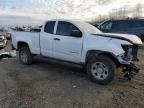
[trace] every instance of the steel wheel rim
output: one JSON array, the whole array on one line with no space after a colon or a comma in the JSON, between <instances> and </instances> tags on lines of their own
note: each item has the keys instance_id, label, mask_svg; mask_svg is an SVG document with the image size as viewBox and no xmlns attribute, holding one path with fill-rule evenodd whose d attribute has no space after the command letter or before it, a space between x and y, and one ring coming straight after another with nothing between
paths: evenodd
<instances>
[{"instance_id":1,"label":"steel wheel rim","mask_svg":"<svg viewBox=\"0 0 144 108\"><path fill-rule=\"evenodd\" d=\"M99 80L103 80L107 78L109 73L107 66L101 62L96 62L92 64L91 69L92 74L95 78Z\"/></svg>"}]
</instances>

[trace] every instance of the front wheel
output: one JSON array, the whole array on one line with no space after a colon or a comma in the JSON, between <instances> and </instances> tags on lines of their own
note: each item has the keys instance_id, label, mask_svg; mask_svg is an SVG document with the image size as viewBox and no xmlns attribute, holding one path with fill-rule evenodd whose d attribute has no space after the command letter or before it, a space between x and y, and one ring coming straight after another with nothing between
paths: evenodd
<instances>
[{"instance_id":1,"label":"front wheel","mask_svg":"<svg viewBox=\"0 0 144 108\"><path fill-rule=\"evenodd\" d=\"M110 57L104 56L96 56L98 57L93 57L88 61L87 66L87 72L91 80L99 84L104 85L108 84L109 83L113 80L114 76L114 73L116 69L116 66L112 59L108 58Z\"/></svg>"},{"instance_id":2,"label":"front wheel","mask_svg":"<svg viewBox=\"0 0 144 108\"><path fill-rule=\"evenodd\" d=\"M28 47L23 47L19 49L19 59L22 64L28 65L32 63L33 61L33 56L30 51Z\"/></svg>"}]
</instances>

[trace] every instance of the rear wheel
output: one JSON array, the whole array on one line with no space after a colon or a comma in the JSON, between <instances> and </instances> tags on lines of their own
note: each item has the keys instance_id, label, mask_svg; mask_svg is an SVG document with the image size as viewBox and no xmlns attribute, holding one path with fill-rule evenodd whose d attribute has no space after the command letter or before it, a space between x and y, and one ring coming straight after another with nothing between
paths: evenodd
<instances>
[{"instance_id":1,"label":"rear wheel","mask_svg":"<svg viewBox=\"0 0 144 108\"><path fill-rule=\"evenodd\" d=\"M28 65L32 63L33 61L33 56L30 51L28 47L23 47L19 49L19 59L22 64Z\"/></svg>"},{"instance_id":2,"label":"rear wheel","mask_svg":"<svg viewBox=\"0 0 144 108\"><path fill-rule=\"evenodd\" d=\"M93 57L88 61L87 66L87 72L91 80L99 84L104 85L108 84L109 83L113 80L114 76L114 73L116 69L116 65L115 64L109 57L105 56L96 56L98 57Z\"/></svg>"}]
</instances>

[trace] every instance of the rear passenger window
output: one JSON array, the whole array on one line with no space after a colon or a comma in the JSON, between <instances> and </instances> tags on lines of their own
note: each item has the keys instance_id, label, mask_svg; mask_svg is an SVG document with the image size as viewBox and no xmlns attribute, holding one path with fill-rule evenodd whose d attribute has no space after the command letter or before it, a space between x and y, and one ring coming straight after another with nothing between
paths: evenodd
<instances>
[{"instance_id":1,"label":"rear passenger window","mask_svg":"<svg viewBox=\"0 0 144 108\"><path fill-rule=\"evenodd\" d=\"M48 33L53 34L54 29L55 25L55 21L50 21L46 23L44 30L44 32Z\"/></svg>"}]
</instances>

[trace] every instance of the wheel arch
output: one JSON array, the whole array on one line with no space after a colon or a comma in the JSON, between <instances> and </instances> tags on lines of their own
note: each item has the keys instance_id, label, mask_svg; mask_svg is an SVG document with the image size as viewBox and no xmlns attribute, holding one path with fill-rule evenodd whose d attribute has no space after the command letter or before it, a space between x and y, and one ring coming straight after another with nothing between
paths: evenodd
<instances>
[{"instance_id":1,"label":"wheel arch","mask_svg":"<svg viewBox=\"0 0 144 108\"><path fill-rule=\"evenodd\" d=\"M18 50L23 47L28 47L29 49L29 46L27 42L19 41L17 44L17 50Z\"/></svg>"},{"instance_id":2,"label":"wheel arch","mask_svg":"<svg viewBox=\"0 0 144 108\"><path fill-rule=\"evenodd\" d=\"M87 50L86 57L85 61L86 60L85 62L87 63L91 58L91 57L96 56L100 56L100 55L109 57L109 58L113 60L113 61L116 65L118 68L120 65L120 64L116 57L114 56L115 55L109 52L102 51L98 50L89 50L88 52Z\"/></svg>"}]
</instances>

